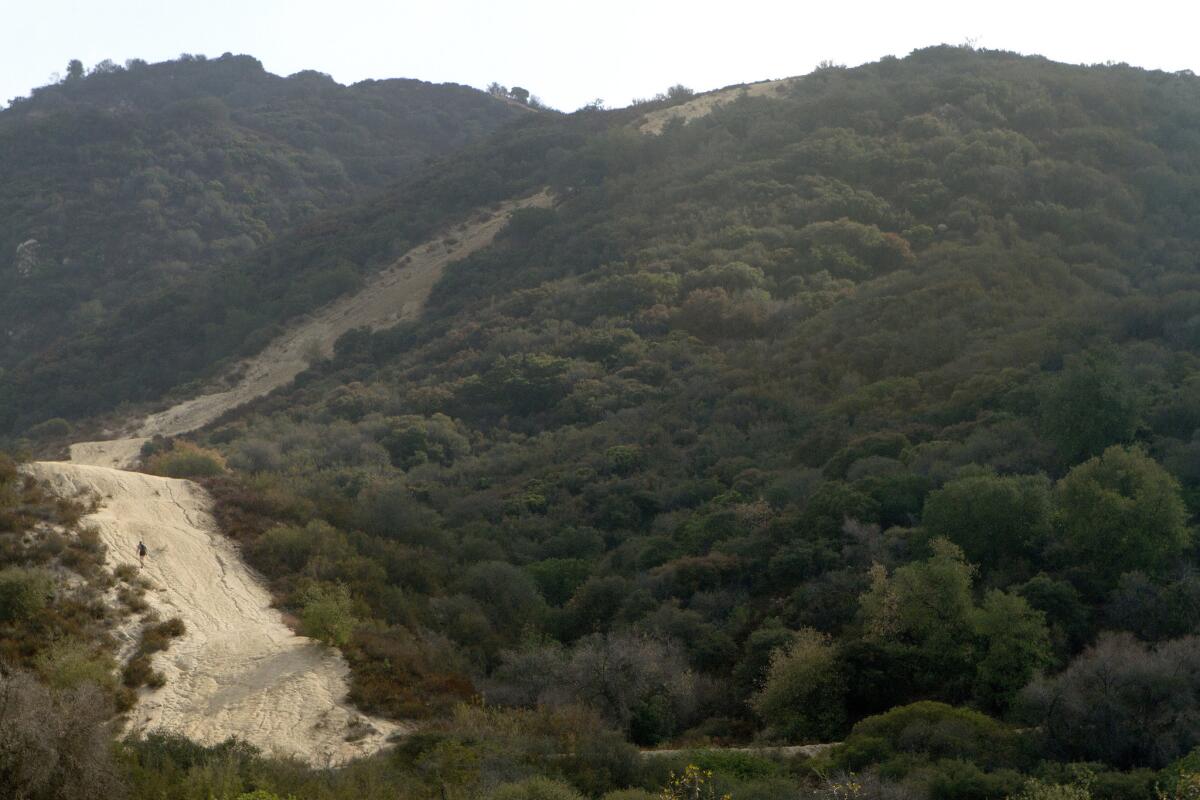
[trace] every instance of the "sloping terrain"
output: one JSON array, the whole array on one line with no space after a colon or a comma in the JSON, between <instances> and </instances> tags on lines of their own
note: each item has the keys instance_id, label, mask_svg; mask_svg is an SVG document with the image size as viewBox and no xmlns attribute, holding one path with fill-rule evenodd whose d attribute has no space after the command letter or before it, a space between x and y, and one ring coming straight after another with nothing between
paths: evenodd
<instances>
[{"instance_id":1,"label":"sloping terrain","mask_svg":"<svg viewBox=\"0 0 1200 800\"><path fill-rule=\"evenodd\" d=\"M0 356L0 432L57 416L76 417L109 409L124 400L152 401L231 354L253 333L317 307L347 290L370 266L331 258L310 271L290 270L270 278L251 275L257 254L279 237L425 169L429 161L455 151L528 114L497 98L466 86L394 79L343 86L314 71L283 77L270 74L253 57L228 55L210 60L187 57L158 64L131 62L127 70L109 65L40 89L0 111ZM410 243L422 241L430 231L419 231Z\"/></svg>"},{"instance_id":2,"label":"sloping terrain","mask_svg":"<svg viewBox=\"0 0 1200 800\"><path fill-rule=\"evenodd\" d=\"M940 48L853 69L822 68L778 96L719 104L706 116L647 137L630 128L638 110L583 112L500 134L490 155L455 167L481 186L516 153L564 199L445 274L419 327L357 340L303 382L197 436L269 497L290 537L249 533L247 549L284 595L315 569L367 599L381 633L353 664L355 679L379 704L409 700L410 677L387 684L388 665L422 641L430 657L406 662L450 704L476 687L497 704L587 703L639 745L698 735L835 741L857 720L928 698L1006 714L1037 669L1061 670L1107 627L1165 638L1197 630L1178 597L1192 597L1188 522L1200 509L1197 291L1200 83L1194 76L1059 65L1011 54ZM780 696L762 697L775 651L794 642L797 657L829 665L828 683L806 695L830 707L797 720L785 670L773 682ZM917 604L928 579L945 572L957 576L943 632L923 629ZM1146 507L1120 524L1080 506L1103 481L1123 493L1113 507ZM627 661L641 693L630 697L591 682L614 658ZM330 250L382 235L371 218L331 233ZM897 592L911 591L911 618L888 619L893 573ZM1006 642L1031 642L1030 650L1001 667ZM1164 609L1135 615L1147 595Z\"/></svg>"},{"instance_id":3,"label":"sloping terrain","mask_svg":"<svg viewBox=\"0 0 1200 800\"><path fill-rule=\"evenodd\" d=\"M328 354L337 338L355 327L382 329L417 315L446 265L489 245L517 209L549 206L553 197L546 191L501 205L414 249L370 281L362 291L328 306L298 324L238 368L234 387L188 400L142 421L134 437L72 445L70 463L40 461L29 470L62 497L96 496L101 508L84 520L97 528L115 566L137 563L136 545L143 540L150 550L144 574L154 585L149 605L163 618L180 617L187 633L154 661L166 678L165 687L143 693L133 713L133 731L169 730L210 745L234 736L275 754L298 757L316 765L335 764L380 749L399 727L384 720L364 718L345 703L348 669L339 652L297 635L284 625L261 578L250 571L231 542L217 531L208 495L192 482L122 471L136 460L142 445L151 435L174 435L194 430L250 400L286 384L307 367L313 353Z\"/></svg>"},{"instance_id":4,"label":"sloping terrain","mask_svg":"<svg viewBox=\"0 0 1200 800\"><path fill-rule=\"evenodd\" d=\"M162 729L183 734L201 743L215 744L235 735L267 752L296 757L316 765L336 764L379 749L398 727L388 721L364 718L345 703L347 668L338 651L297 635L284 625L260 579L247 568L231 542L217 531L205 491L192 482L84 465L43 461L29 466L29 472L62 496L96 495L101 507L84 521L97 529L109 553L110 566L137 565L136 545L143 540L150 551L141 574L152 583L147 602L163 618L180 617L187 631L153 662L166 677L166 686L154 691L144 690L130 722L134 733Z\"/></svg>"},{"instance_id":5,"label":"sloping terrain","mask_svg":"<svg viewBox=\"0 0 1200 800\"><path fill-rule=\"evenodd\" d=\"M733 101L742 96L759 97L767 97L778 96L786 92L790 86L800 79L794 77L779 80L759 82L722 89L702 94L680 104L646 113L638 122L638 130L643 133L655 135L661 134L666 126L673 120L677 119L684 123L710 114L714 109Z\"/></svg>"},{"instance_id":6,"label":"sloping terrain","mask_svg":"<svg viewBox=\"0 0 1200 800\"><path fill-rule=\"evenodd\" d=\"M290 382L309 365L313 357L329 356L336 340L351 329L363 327L379 330L416 317L448 264L464 258L490 244L516 209L550 206L553 198L548 191L505 203L408 252L388 268L373 276L362 290L322 308L271 342L263 351L234 368L231 389L202 394L150 416L135 427L132 436L113 440L78 443L71 446L72 462L125 469L135 461L143 443L154 435L171 436L199 429L225 413Z\"/></svg>"}]
</instances>

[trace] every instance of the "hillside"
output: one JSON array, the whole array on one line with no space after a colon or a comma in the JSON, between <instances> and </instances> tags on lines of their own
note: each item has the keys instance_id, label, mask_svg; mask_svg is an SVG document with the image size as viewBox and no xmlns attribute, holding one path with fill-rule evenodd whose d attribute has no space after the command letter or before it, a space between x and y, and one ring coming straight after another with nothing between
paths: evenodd
<instances>
[{"instance_id":1,"label":"hillside","mask_svg":"<svg viewBox=\"0 0 1200 800\"><path fill-rule=\"evenodd\" d=\"M554 206L519 208L489 244L443 266L417 317L348 331L304 373L196 432L147 443L146 470L205 479L219 524L287 611L303 616L317 597L344 596L351 701L367 714L425 722L393 753L346 770L336 790L248 757L235 766L244 789L358 798L361 784L416 796L525 797L704 797L669 775L689 762L714 771L710 791L741 797L1150 797L1200 784L1197 515L1200 511L1200 279L1200 78L1120 66L1075 67L1006 53L940 46L853 69L830 67L761 90L663 98L628 109L524 116L362 202L319 215L220 275L245 287L161 318L199 365L203 347L183 334L207 324L234 330L251 294L273 320L295 313L294 280L345 262L354 276L322 297L344 299L433 231L450 231L494 205L552 195ZM155 743L131 743L125 752L145 777L219 762L223 751L164 756ZM733 751L691 754L691 746L840 742L808 761ZM268 328L221 353L270 353ZM631 746L667 748L673 755L638 761ZM198 386L179 386L166 404L200 395ZM101 362L116 382L129 375L119 361Z\"/></svg>"},{"instance_id":2,"label":"hillside","mask_svg":"<svg viewBox=\"0 0 1200 800\"><path fill-rule=\"evenodd\" d=\"M202 438L270 498L270 521L240 530L250 557L288 602L306 581L346 582L386 630L363 633L350 648L358 700L377 712L438 704L426 687L473 685L494 701L519 704L587 697L575 670L599 652L614 656L649 636L640 685L646 694L600 703L598 711L637 743L686 736L737 739L755 731L794 741L843 736L849 723L919 699L965 704L999 715L1015 714L1021 690L1041 668L1055 673L1105 630L1131 630L1152 640L1191 635L1195 624L1168 610L1193 594L1191 519L1199 508L1193 333L1197 233L1188 221L1200 204L1200 84L1193 77L1078 66L946 47L851 70L825 68L772 95L736 97L687 123L665 126L660 135L634 129L645 109L531 120L463 156L442 180L448 186L509 166L513 193L543 181L564 199L555 209L521 212L493 247L451 266L422 321L373 335L347 335L333 359ZM838 700L813 718L774 711L757 697L772 648L802 640L837 663ZM381 236L387 207L364 209L336 237L288 246L297 254L353 249ZM413 656L407 677L377 668L392 639L415 637L442 655ZM1088 504L1112 490L1134 517L1082 523ZM1065 732L1045 747L1084 758L1129 763ZM945 602L943 631L890 606L910 602ZM949 580L936 601L921 601L922 581ZM1028 652L1012 652L1016 637L1034 642Z\"/></svg>"},{"instance_id":3,"label":"hillside","mask_svg":"<svg viewBox=\"0 0 1200 800\"><path fill-rule=\"evenodd\" d=\"M237 309L239 287L224 280L280 234L306 224L321 212L354 203L422 167L430 159L447 154L529 112L472 88L407 80L366 81L346 88L319 73L305 72L284 78L267 73L253 57L229 55L210 61L189 57L159 64L100 65L91 73L41 88L0 113L0 307L6 325L0 341L0 427L27 426L58 416L76 417L109 409L121 401L154 399L238 348L248 335L287 316L319 305L354 283L360 265L330 264L321 275L291 276L288 309L243 307L223 325L192 324L195 318L211 318L214 307Z\"/></svg>"}]
</instances>

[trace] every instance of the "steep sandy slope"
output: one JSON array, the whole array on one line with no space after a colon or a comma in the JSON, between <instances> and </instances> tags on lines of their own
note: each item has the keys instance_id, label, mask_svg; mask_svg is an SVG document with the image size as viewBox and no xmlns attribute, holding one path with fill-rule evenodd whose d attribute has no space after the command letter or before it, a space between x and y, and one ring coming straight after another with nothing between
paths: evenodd
<instances>
[{"instance_id":1,"label":"steep sandy slope","mask_svg":"<svg viewBox=\"0 0 1200 800\"><path fill-rule=\"evenodd\" d=\"M515 209L533 207L548 207L553 200L547 191L507 203L412 250L388 268L375 275L361 291L326 306L292 326L257 355L239 364L232 372L237 377L231 388L195 397L146 418L133 432L132 438L75 444L71 449L71 462L121 468L132 465L144 440L155 435L176 435L201 428L225 413L290 382L307 367L312 353L330 354L336 339L353 328L365 326L378 330L415 317L448 264L461 259L491 243Z\"/></svg>"},{"instance_id":2,"label":"steep sandy slope","mask_svg":"<svg viewBox=\"0 0 1200 800\"><path fill-rule=\"evenodd\" d=\"M136 562L135 545L142 539L151 551L143 574L155 584L148 601L162 618L181 617L188 631L165 652L154 655L154 665L167 679L164 688L144 691L131 717L134 731L166 729L208 744L236 736L269 751L294 756L314 764L336 764L380 749L398 726L383 720L365 718L346 704L348 669L339 652L295 634L285 626L260 579L242 561L234 546L216 530L209 498L200 487L190 482L123 471L136 461L142 444L154 434L175 435L197 429L236 407L288 383L305 369L313 351L328 354L337 338L355 327L385 328L417 315L446 265L490 244L515 209L552 204L550 193L546 192L504 204L413 250L370 280L361 292L327 306L294 325L259 354L237 366L231 388L186 400L129 428L132 437L72 445L70 463L42 462L30 466L30 472L63 495L92 494L100 499L100 509L86 520L97 527L109 550L110 566Z\"/></svg>"},{"instance_id":3,"label":"steep sandy slope","mask_svg":"<svg viewBox=\"0 0 1200 800\"><path fill-rule=\"evenodd\" d=\"M72 463L121 469L133 464L140 454L140 450L148 439L147 437L130 438L78 443L70 445L70 459Z\"/></svg>"},{"instance_id":4,"label":"steep sandy slope","mask_svg":"<svg viewBox=\"0 0 1200 800\"><path fill-rule=\"evenodd\" d=\"M789 85L800 78L788 78L780 80L756 83L719 90L699 95L684 103L668 108L649 112L642 117L638 126L640 132L656 135L660 134L672 119L679 118L685 123L694 119L705 116L719 106L732 101L743 95L769 97L786 91Z\"/></svg>"},{"instance_id":5,"label":"steep sandy slope","mask_svg":"<svg viewBox=\"0 0 1200 800\"><path fill-rule=\"evenodd\" d=\"M30 472L64 496L95 492L103 505L85 521L96 527L109 550L110 565L137 564L136 546L140 538L150 551L142 574L154 585L146 599L163 619L178 616L186 623L187 633L154 658L154 666L166 675L166 686L154 691L144 690L130 722L134 731L165 729L211 745L234 735L270 752L294 756L318 765L335 764L378 750L397 726L384 720L367 719L346 704L347 667L337 651L295 634L284 625L260 580L246 566L230 542L217 532L206 493L194 483L93 466L46 462L30 465Z\"/></svg>"}]
</instances>

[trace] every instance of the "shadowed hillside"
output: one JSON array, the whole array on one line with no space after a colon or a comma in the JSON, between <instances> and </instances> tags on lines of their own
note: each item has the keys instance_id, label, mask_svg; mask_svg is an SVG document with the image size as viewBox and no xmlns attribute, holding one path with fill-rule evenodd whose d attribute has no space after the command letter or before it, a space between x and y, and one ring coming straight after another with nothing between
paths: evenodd
<instances>
[{"instance_id":1,"label":"shadowed hillside","mask_svg":"<svg viewBox=\"0 0 1200 800\"><path fill-rule=\"evenodd\" d=\"M210 61L189 57L161 64L99 65L92 73L39 89L0 113L0 311L5 323L0 338L0 424L32 424L54 416L77 416L108 408L122 400L151 399L237 347L249 333L277 320L267 310L242 306L222 325L216 316L238 288L218 278L222 269L236 270L280 233L302 225L323 211L352 203L527 112L472 88L407 80L366 81L346 88L315 71L283 78L267 73L254 58L229 55ZM289 287L292 314L321 304L356 282L356 266L336 262ZM188 327L178 331L162 318L168 311Z\"/></svg>"}]
</instances>

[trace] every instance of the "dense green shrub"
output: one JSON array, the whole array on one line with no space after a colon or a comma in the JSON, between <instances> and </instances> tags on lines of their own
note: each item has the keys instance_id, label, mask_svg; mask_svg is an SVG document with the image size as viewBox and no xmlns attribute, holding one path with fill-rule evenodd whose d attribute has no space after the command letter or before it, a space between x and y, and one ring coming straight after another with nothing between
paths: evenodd
<instances>
[{"instance_id":1,"label":"dense green shrub","mask_svg":"<svg viewBox=\"0 0 1200 800\"><path fill-rule=\"evenodd\" d=\"M489 796L494 800L582 800L583 796L569 785L543 777L535 777L518 782L504 784L496 788Z\"/></svg>"},{"instance_id":2,"label":"dense green shrub","mask_svg":"<svg viewBox=\"0 0 1200 800\"><path fill-rule=\"evenodd\" d=\"M300 614L303 633L329 645L339 647L347 645L358 621L354 614L352 601L348 587L342 584L334 585L314 585L304 592Z\"/></svg>"},{"instance_id":3,"label":"dense green shrub","mask_svg":"<svg viewBox=\"0 0 1200 800\"><path fill-rule=\"evenodd\" d=\"M40 568L7 567L0 570L0 623L26 623L46 606L54 587L54 582L49 573Z\"/></svg>"},{"instance_id":4,"label":"dense green shrub","mask_svg":"<svg viewBox=\"0 0 1200 800\"><path fill-rule=\"evenodd\" d=\"M860 770L869 765L882 763L898 755L914 756L922 760L958 759L988 768L1020 765L1020 735L1003 724L976 711L935 702L924 701L893 709L883 714L867 718L857 723L843 743L833 749L829 758L838 769Z\"/></svg>"},{"instance_id":5,"label":"dense green shrub","mask_svg":"<svg viewBox=\"0 0 1200 800\"><path fill-rule=\"evenodd\" d=\"M186 478L195 479L212 477L220 474L226 470L225 458L218 452L200 447L177 439L169 449L155 454L146 461L146 468L150 473L175 478Z\"/></svg>"},{"instance_id":6,"label":"dense green shrub","mask_svg":"<svg viewBox=\"0 0 1200 800\"><path fill-rule=\"evenodd\" d=\"M844 722L845 682L829 637L810 629L801 629L790 641L773 654L761 690L752 700L755 711L762 717L774 734L791 741L829 741L840 735Z\"/></svg>"}]
</instances>

